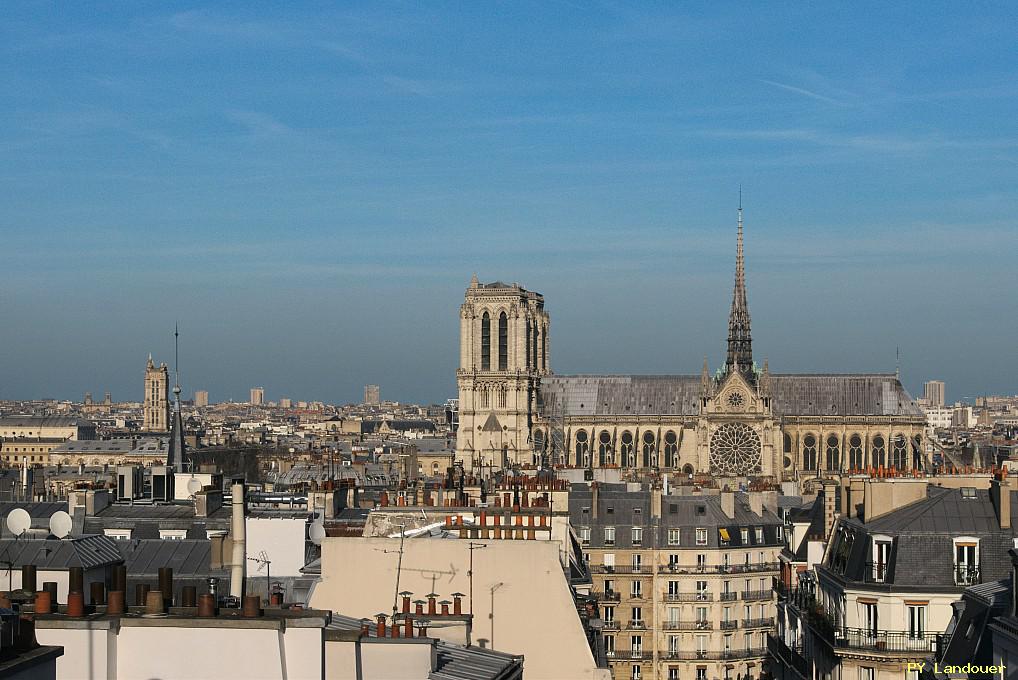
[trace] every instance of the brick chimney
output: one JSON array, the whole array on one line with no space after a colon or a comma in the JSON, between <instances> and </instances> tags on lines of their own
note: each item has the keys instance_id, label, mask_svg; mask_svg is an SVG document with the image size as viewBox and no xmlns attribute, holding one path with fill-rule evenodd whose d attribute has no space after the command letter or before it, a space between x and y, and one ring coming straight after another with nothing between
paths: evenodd
<instances>
[{"instance_id":1,"label":"brick chimney","mask_svg":"<svg viewBox=\"0 0 1018 680\"><path fill-rule=\"evenodd\" d=\"M652 518L661 518L662 494L663 496L662 489L658 484L653 484L651 490L651 502L650 513Z\"/></svg>"},{"instance_id":2,"label":"brick chimney","mask_svg":"<svg viewBox=\"0 0 1018 680\"><path fill-rule=\"evenodd\" d=\"M598 517L599 488L599 486L596 481L591 484L592 499L591 500L591 516L595 521Z\"/></svg>"},{"instance_id":3,"label":"brick chimney","mask_svg":"<svg viewBox=\"0 0 1018 680\"><path fill-rule=\"evenodd\" d=\"M836 497L837 483L833 480L823 480L823 487L824 518L825 526L825 539L829 538L834 523L837 516L837 506Z\"/></svg>"}]
</instances>

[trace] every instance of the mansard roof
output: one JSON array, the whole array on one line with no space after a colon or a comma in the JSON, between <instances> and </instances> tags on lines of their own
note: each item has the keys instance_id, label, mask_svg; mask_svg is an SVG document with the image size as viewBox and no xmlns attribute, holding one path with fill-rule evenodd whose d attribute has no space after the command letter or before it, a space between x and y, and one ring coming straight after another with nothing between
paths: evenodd
<instances>
[{"instance_id":1,"label":"mansard roof","mask_svg":"<svg viewBox=\"0 0 1018 680\"><path fill-rule=\"evenodd\" d=\"M542 379L544 410L570 416L620 416L639 415L698 416L701 392L700 375L556 375ZM769 379L774 414L793 416L861 415L925 417L895 374L772 374Z\"/></svg>"}]
</instances>

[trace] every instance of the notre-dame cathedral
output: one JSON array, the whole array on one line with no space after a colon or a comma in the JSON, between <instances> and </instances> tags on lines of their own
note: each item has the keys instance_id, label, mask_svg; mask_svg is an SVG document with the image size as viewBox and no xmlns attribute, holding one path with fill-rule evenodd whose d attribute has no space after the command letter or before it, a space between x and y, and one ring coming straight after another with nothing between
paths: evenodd
<instances>
[{"instance_id":1,"label":"notre-dame cathedral","mask_svg":"<svg viewBox=\"0 0 1018 680\"><path fill-rule=\"evenodd\" d=\"M739 208L735 276L725 364L712 375L705 358L702 375L554 375L550 368L550 320L541 294L500 282L482 284L473 276L460 311L460 366L457 372L460 424L457 436L457 456L468 469L481 470L543 465L707 473L716 477L788 479L821 475L825 472L888 468L903 471L927 466L922 437L927 419L894 374L772 374L765 360L761 369L754 363L744 264L742 212Z\"/></svg>"}]
</instances>

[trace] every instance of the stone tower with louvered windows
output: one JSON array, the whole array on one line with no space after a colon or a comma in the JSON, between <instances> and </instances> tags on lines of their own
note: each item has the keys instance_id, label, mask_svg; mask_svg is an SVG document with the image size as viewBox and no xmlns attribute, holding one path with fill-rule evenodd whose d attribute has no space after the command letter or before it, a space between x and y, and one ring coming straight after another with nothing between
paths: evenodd
<instances>
[{"instance_id":1,"label":"stone tower with louvered windows","mask_svg":"<svg viewBox=\"0 0 1018 680\"><path fill-rule=\"evenodd\" d=\"M460 420L457 436L457 456L468 470L495 469L533 462L532 426L538 406L538 396L541 378L550 373L548 332L550 323L542 295L522 288L517 284L494 283L480 284L475 275L472 279L460 311L460 360L457 375Z\"/></svg>"},{"instance_id":2,"label":"stone tower with louvered windows","mask_svg":"<svg viewBox=\"0 0 1018 680\"><path fill-rule=\"evenodd\" d=\"M164 363L156 367L150 354L146 366L144 385L143 420L143 429L147 431L170 431L170 406L169 399L168 366Z\"/></svg>"}]
</instances>

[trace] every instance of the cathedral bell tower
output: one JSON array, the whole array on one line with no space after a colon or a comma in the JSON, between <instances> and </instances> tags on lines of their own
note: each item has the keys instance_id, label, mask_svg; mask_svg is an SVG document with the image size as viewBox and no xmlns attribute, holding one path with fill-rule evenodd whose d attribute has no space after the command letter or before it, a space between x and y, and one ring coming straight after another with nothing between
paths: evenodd
<instances>
[{"instance_id":1,"label":"cathedral bell tower","mask_svg":"<svg viewBox=\"0 0 1018 680\"><path fill-rule=\"evenodd\" d=\"M480 472L531 463L533 456L532 424L537 411L538 392L541 377L550 373L548 356L550 319L544 308L543 296L514 284L496 283L480 284L475 274L465 294L465 300L460 310L460 364L457 373L459 404L459 428L457 434L457 456L466 469Z\"/></svg>"}]
</instances>

